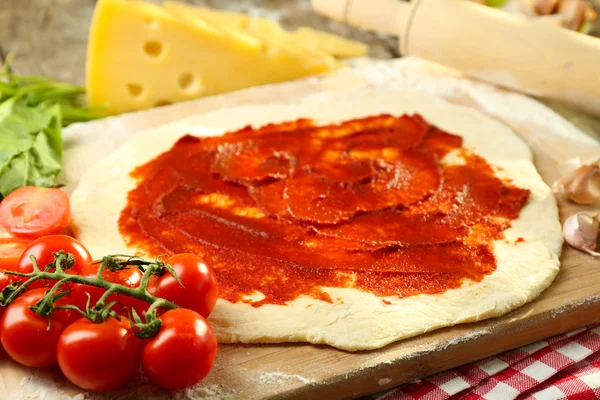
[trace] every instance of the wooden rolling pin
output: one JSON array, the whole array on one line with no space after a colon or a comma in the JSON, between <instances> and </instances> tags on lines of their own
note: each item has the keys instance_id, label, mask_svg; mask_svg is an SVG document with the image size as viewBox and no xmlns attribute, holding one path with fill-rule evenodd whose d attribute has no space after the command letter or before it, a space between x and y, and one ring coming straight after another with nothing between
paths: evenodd
<instances>
[{"instance_id":1,"label":"wooden rolling pin","mask_svg":"<svg viewBox=\"0 0 600 400\"><path fill-rule=\"evenodd\" d=\"M399 45L401 54L417 56L464 72L473 77L498 85L537 96L555 99L578 106L600 116L600 39L525 17L483 6L467 0L413 0L409 2L394 0L312 0L312 6L319 13L355 26L399 36Z\"/></svg>"}]
</instances>

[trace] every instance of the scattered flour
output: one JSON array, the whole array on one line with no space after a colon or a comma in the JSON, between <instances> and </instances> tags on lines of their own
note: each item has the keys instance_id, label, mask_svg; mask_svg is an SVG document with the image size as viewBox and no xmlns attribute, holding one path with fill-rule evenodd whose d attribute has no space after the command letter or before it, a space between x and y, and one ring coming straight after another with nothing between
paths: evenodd
<instances>
[{"instance_id":1,"label":"scattered flour","mask_svg":"<svg viewBox=\"0 0 600 400\"><path fill-rule=\"evenodd\" d=\"M389 378L382 378L378 380L378 385L383 386L387 385L388 384L393 380Z\"/></svg>"},{"instance_id":2,"label":"scattered flour","mask_svg":"<svg viewBox=\"0 0 600 400\"><path fill-rule=\"evenodd\" d=\"M32 375L24 378L20 381L21 390L15 391L14 390L7 393L7 400L32 400L36 399L53 400L84 400L85 398L83 394L78 394L71 396L65 393L61 388L59 379L52 379L48 374L41 375L36 372ZM8 388L3 388L4 390L8 390Z\"/></svg>"},{"instance_id":3,"label":"scattered flour","mask_svg":"<svg viewBox=\"0 0 600 400\"><path fill-rule=\"evenodd\" d=\"M273 384L284 385L287 380L297 380L305 384L311 384L315 382L313 379L309 379L299 375L282 373L283 372L264 372L260 374L259 383L264 384Z\"/></svg>"},{"instance_id":4,"label":"scattered flour","mask_svg":"<svg viewBox=\"0 0 600 400\"><path fill-rule=\"evenodd\" d=\"M382 361L376 360L374 364L363 365L354 371L347 374L348 378L354 374L359 373L365 370L380 367L384 365L397 364L413 358L421 357L429 353L442 351L455 345L477 339L482 336L493 333L491 329L486 328L465 333L458 337L448 341L441 342L432 347L432 343L428 341L417 346L414 350L407 354L404 354L398 357Z\"/></svg>"},{"instance_id":5,"label":"scattered flour","mask_svg":"<svg viewBox=\"0 0 600 400\"><path fill-rule=\"evenodd\" d=\"M560 315L573 309L584 305L596 303L600 302L600 296L592 296L587 298L581 299L562 307L552 310L550 318L555 318Z\"/></svg>"},{"instance_id":6,"label":"scattered flour","mask_svg":"<svg viewBox=\"0 0 600 400\"><path fill-rule=\"evenodd\" d=\"M146 377L140 374L122 390L111 392L109 396L97 393L83 392L71 395L65 392L69 386L65 379L49 372L32 371L32 375L22 379L20 383L20 390L8 392L4 384L0 384L0 395L4 392L7 394L6 400L109 400L137 400L141 399L148 400L235 400L235 393L225 390L218 385L210 385L200 384L189 389L174 393L163 390L151 384ZM69 389L70 393L77 389Z\"/></svg>"},{"instance_id":7,"label":"scattered flour","mask_svg":"<svg viewBox=\"0 0 600 400\"><path fill-rule=\"evenodd\" d=\"M471 341L477 339L482 336L490 334L492 331L489 329L482 329L475 331L464 333L463 335L451 340L441 343L433 349L427 350L430 352L434 352L441 351L461 343Z\"/></svg>"},{"instance_id":8,"label":"scattered flour","mask_svg":"<svg viewBox=\"0 0 600 400\"><path fill-rule=\"evenodd\" d=\"M181 399L189 399L220 400L235 400L235 395L231 392L227 392L222 389L219 385L213 385L206 387L201 386L194 388L188 389L185 396Z\"/></svg>"}]
</instances>

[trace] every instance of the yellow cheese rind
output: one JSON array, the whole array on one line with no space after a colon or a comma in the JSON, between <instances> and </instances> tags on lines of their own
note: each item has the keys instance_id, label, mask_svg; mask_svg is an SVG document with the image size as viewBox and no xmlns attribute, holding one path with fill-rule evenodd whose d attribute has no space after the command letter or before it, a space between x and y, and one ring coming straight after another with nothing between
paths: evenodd
<instances>
[{"instance_id":1,"label":"yellow cheese rind","mask_svg":"<svg viewBox=\"0 0 600 400\"><path fill-rule=\"evenodd\" d=\"M179 18L158 5L132 0L100 0L97 4L90 31L86 72L88 101L91 106L106 106L107 113L114 114L144 109L157 106L264 84L284 81L329 71L337 67L334 58L309 59L241 32L225 32L197 18Z\"/></svg>"},{"instance_id":2,"label":"yellow cheese rind","mask_svg":"<svg viewBox=\"0 0 600 400\"><path fill-rule=\"evenodd\" d=\"M368 48L366 44L317 30L303 27L291 32L286 31L274 21L262 18L254 18L241 14L185 4L175 1L166 1L163 7L175 13L194 16L220 29L241 31L260 37L267 36L273 38L277 37L288 43L293 43L297 46L301 46L309 50L325 53L339 58L358 57L366 55Z\"/></svg>"}]
</instances>

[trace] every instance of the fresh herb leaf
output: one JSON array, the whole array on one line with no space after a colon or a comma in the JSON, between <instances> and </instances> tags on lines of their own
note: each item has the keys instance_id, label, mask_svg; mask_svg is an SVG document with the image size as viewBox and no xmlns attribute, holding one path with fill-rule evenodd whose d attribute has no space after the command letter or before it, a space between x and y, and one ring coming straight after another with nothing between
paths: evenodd
<instances>
[{"instance_id":1,"label":"fresh herb leaf","mask_svg":"<svg viewBox=\"0 0 600 400\"><path fill-rule=\"evenodd\" d=\"M92 120L101 116L97 111L83 105L80 98L85 88L39 76L19 76L8 71L8 62L0 72L0 199L19 187L30 185L45 187L55 186L62 164L62 145L61 128L72 123Z\"/></svg>"},{"instance_id":2,"label":"fresh herb leaf","mask_svg":"<svg viewBox=\"0 0 600 400\"><path fill-rule=\"evenodd\" d=\"M7 161L0 165L0 194L5 195L22 186L34 186L49 187L55 185L55 179L61 169L62 161L61 118L59 105L46 106L33 108L21 106L17 103L5 124L0 121L0 161ZM28 116L30 124L24 123L13 125L11 120L23 121ZM41 129L26 131L24 127L33 127L37 125L46 125ZM11 154L11 141L17 142L18 146ZM13 130L6 129L6 125L13 126Z\"/></svg>"}]
</instances>

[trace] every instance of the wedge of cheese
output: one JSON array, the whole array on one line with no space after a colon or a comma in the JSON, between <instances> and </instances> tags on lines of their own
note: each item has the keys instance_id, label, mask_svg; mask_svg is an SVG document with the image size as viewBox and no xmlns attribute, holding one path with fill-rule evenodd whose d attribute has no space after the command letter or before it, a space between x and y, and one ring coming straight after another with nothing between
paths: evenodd
<instances>
[{"instance_id":1,"label":"wedge of cheese","mask_svg":"<svg viewBox=\"0 0 600 400\"><path fill-rule=\"evenodd\" d=\"M218 29L197 18L180 17L157 5L134 0L101 0L97 3L92 22L88 47L86 79L89 105L105 106L107 113L114 114L143 109L264 84L296 79L304 76L330 71L338 67L335 58L324 54L296 48L287 48L278 40L262 40L238 31L229 32Z\"/></svg>"},{"instance_id":2,"label":"wedge of cheese","mask_svg":"<svg viewBox=\"0 0 600 400\"><path fill-rule=\"evenodd\" d=\"M218 10L204 7L191 5L175 1L165 1L163 4L164 8L172 12L185 14L199 18L216 27L228 30L245 31L250 28L254 30L262 31L266 33L283 30L276 21L260 18L252 18L244 14Z\"/></svg>"},{"instance_id":3,"label":"wedge of cheese","mask_svg":"<svg viewBox=\"0 0 600 400\"><path fill-rule=\"evenodd\" d=\"M268 19L260 18L253 18L243 14L223 11L181 3L176 1L166 1L163 6L169 10L180 15L194 16L216 27L224 30L244 32L259 37L277 37L289 43L293 43L314 51L320 51L340 58L365 56L368 49L366 44L348 39L335 35L309 28L300 28L294 31L286 31L276 22Z\"/></svg>"},{"instance_id":4,"label":"wedge of cheese","mask_svg":"<svg viewBox=\"0 0 600 400\"><path fill-rule=\"evenodd\" d=\"M366 44L321 31L305 27L301 27L291 33L295 39L304 44L308 49L318 49L339 58L360 57L367 55L368 48Z\"/></svg>"}]
</instances>

